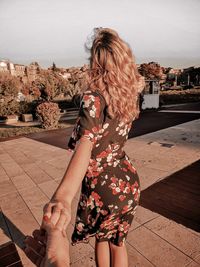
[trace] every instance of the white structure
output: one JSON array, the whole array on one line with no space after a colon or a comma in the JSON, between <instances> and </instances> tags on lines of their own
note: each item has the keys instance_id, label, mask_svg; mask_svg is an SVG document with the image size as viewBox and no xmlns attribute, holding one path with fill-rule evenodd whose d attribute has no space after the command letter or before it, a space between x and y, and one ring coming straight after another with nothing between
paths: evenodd
<instances>
[{"instance_id":1,"label":"white structure","mask_svg":"<svg viewBox=\"0 0 200 267\"><path fill-rule=\"evenodd\" d=\"M9 71L8 70L8 61L6 60L1 60L0 63L0 71L5 72Z\"/></svg>"},{"instance_id":2,"label":"white structure","mask_svg":"<svg viewBox=\"0 0 200 267\"><path fill-rule=\"evenodd\" d=\"M18 102L25 101L25 97L23 93L19 92L18 93L18 94L16 98L17 103Z\"/></svg>"},{"instance_id":3,"label":"white structure","mask_svg":"<svg viewBox=\"0 0 200 267\"><path fill-rule=\"evenodd\" d=\"M143 94L144 100L142 104L142 108L143 110L149 108L159 108L159 96L160 88L159 81L155 80L146 80L145 83L144 96Z\"/></svg>"},{"instance_id":4,"label":"white structure","mask_svg":"<svg viewBox=\"0 0 200 267\"><path fill-rule=\"evenodd\" d=\"M11 74L11 75L15 75L15 68L13 63L8 60L0 60L0 72L7 72Z\"/></svg>"}]
</instances>

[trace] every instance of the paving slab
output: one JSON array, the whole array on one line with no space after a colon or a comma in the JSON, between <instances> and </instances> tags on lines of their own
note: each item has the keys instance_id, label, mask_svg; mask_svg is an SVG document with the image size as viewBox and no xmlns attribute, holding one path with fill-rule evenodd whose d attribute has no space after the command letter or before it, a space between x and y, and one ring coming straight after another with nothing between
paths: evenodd
<instances>
[{"instance_id":1,"label":"paving slab","mask_svg":"<svg viewBox=\"0 0 200 267\"><path fill-rule=\"evenodd\" d=\"M10 180L1 181L0 184L0 197L1 197L10 193L11 192L16 192L17 190L11 180L9 179Z\"/></svg>"},{"instance_id":2,"label":"paving slab","mask_svg":"<svg viewBox=\"0 0 200 267\"><path fill-rule=\"evenodd\" d=\"M52 180L52 179L48 174L38 167L38 165L34 163L29 163L31 164L24 164L22 167L24 171L25 172L29 175L34 182L34 183L38 184L44 182Z\"/></svg>"},{"instance_id":3,"label":"paving slab","mask_svg":"<svg viewBox=\"0 0 200 267\"><path fill-rule=\"evenodd\" d=\"M187 228L182 225L177 223L162 216L160 216L146 223L145 224L145 228L146 227L152 231L184 253L200 264L200 237L194 233L191 232L187 230ZM190 246L188 246L188 242L190 242Z\"/></svg>"},{"instance_id":4,"label":"paving slab","mask_svg":"<svg viewBox=\"0 0 200 267\"><path fill-rule=\"evenodd\" d=\"M32 187L32 188L28 190L26 189L20 190L19 192L23 199L26 203L27 205L30 209L34 207L34 208L41 207L49 201L49 199L42 191L39 187Z\"/></svg>"},{"instance_id":5,"label":"paving slab","mask_svg":"<svg viewBox=\"0 0 200 267\"><path fill-rule=\"evenodd\" d=\"M16 192L11 192L7 194L0 197L0 206L3 212L7 215L14 212L22 209L22 210L27 208L27 205L19 193L20 192L14 191Z\"/></svg>"},{"instance_id":6,"label":"paving slab","mask_svg":"<svg viewBox=\"0 0 200 267\"><path fill-rule=\"evenodd\" d=\"M128 243L134 248L135 248L146 258L153 264L156 266L160 266L165 267L173 266L175 267L184 266L191 261L190 257L181 252L175 247L169 243L164 240L160 237L152 232L144 226L141 226L133 231L131 231L127 239Z\"/></svg>"},{"instance_id":7,"label":"paving slab","mask_svg":"<svg viewBox=\"0 0 200 267\"><path fill-rule=\"evenodd\" d=\"M19 175L12 177L11 176L11 180L16 188L17 188L17 190L27 189L27 190L37 185L36 184L26 173L21 174L23 175Z\"/></svg>"},{"instance_id":8,"label":"paving slab","mask_svg":"<svg viewBox=\"0 0 200 267\"><path fill-rule=\"evenodd\" d=\"M12 177L24 174L24 172L22 168L15 162L10 162L8 163L1 163L1 165L4 169L6 173L9 177Z\"/></svg>"},{"instance_id":9,"label":"paving slab","mask_svg":"<svg viewBox=\"0 0 200 267\"><path fill-rule=\"evenodd\" d=\"M54 166L49 163L43 161L35 163L52 178L55 179L61 179L63 177L64 173L64 171Z\"/></svg>"},{"instance_id":10,"label":"paving slab","mask_svg":"<svg viewBox=\"0 0 200 267\"><path fill-rule=\"evenodd\" d=\"M38 184L39 187L46 196L50 199L54 193L58 186L58 182L56 182L53 180L54 181L49 181Z\"/></svg>"},{"instance_id":11,"label":"paving slab","mask_svg":"<svg viewBox=\"0 0 200 267\"><path fill-rule=\"evenodd\" d=\"M133 247L131 245L127 244L128 257L129 263L129 267L151 267L156 266L151 262L143 255Z\"/></svg>"}]
</instances>

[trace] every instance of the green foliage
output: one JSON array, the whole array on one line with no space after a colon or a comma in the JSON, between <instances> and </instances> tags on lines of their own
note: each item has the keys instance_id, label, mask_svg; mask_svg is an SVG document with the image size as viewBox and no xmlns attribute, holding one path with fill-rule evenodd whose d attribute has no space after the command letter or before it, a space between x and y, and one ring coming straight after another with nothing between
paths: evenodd
<instances>
[{"instance_id":1,"label":"green foliage","mask_svg":"<svg viewBox=\"0 0 200 267\"><path fill-rule=\"evenodd\" d=\"M36 104L34 101L30 103L30 102L23 101L19 102L14 99L3 99L0 104L0 116L2 116L15 115L13 114L19 115L27 113L35 115Z\"/></svg>"},{"instance_id":2,"label":"green foliage","mask_svg":"<svg viewBox=\"0 0 200 267\"><path fill-rule=\"evenodd\" d=\"M75 95L80 94L81 91L87 87L88 87L87 81L87 77L85 69L84 71L80 72L75 71L71 73L70 83L68 87L68 94L72 99Z\"/></svg>"},{"instance_id":3,"label":"green foliage","mask_svg":"<svg viewBox=\"0 0 200 267\"><path fill-rule=\"evenodd\" d=\"M58 104L50 102L44 102L40 104L39 104L36 109L36 114L38 118L41 122L42 123L42 127L46 129L52 129L57 127L58 126L58 122L60 117L60 110L58 106Z\"/></svg>"},{"instance_id":4,"label":"green foliage","mask_svg":"<svg viewBox=\"0 0 200 267\"><path fill-rule=\"evenodd\" d=\"M16 77L15 77L8 73L0 72L0 99L8 97L11 98L15 98L20 90L21 85L20 80Z\"/></svg>"},{"instance_id":5,"label":"green foliage","mask_svg":"<svg viewBox=\"0 0 200 267\"><path fill-rule=\"evenodd\" d=\"M13 99L9 100L6 99L2 101L0 105L0 116L6 116L10 115L19 114L20 106L18 101L17 103L17 101Z\"/></svg>"},{"instance_id":6,"label":"green foliage","mask_svg":"<svg viewBox=\"0 0 200 267\"><path fill-rule=\"evenodd\" d=\"M161 91L160 94L160 103L164 105L169 104L185 103L192 102L199 102L200 100L200 87L199 89L195 89L179 90L173 90Z\"/></svg>"},{"instance_id":7,"label":"green foliage","mask_svg":"<svg viewBox=\"0 0 200 267\"><path fill-rule=\"evenodd\" d=\"M163 73L163 71L161 67L158 63L154 62L149 62L151 63L144 63L140 65L139 69L138 69L141 75L148 79L159 79L157 80L161 79L161 77Z\"/></svg>"},{"instance_id":8,"label":"green foliage","mask_svg":"<svg viewBox=\"0 0 200 267\"><path fill-rule=\"evenodd\" d=\"M25 84L23 84L23 86L21 90L22 93L27 97L27 96L31 96L32 98L32 99L36 100L40 98L41 94L39 87L35 82L36 81L31 81L33 82L28 82Z\"/></svg>"},{"instance_id":9,"label":"green foliage","mask_svg":"<svg viewBox=\"0 0 200 267\"><path fill-rule=\"evenodd\" d=\"M42 70L38 78L35 82L35 86L40 89L41 94L41 98L42 98L48 101L52 100L56 97L63 93L66 93L68 89L68 85L69 85L68 81L63 78L59 73L53 72L49 70Z\"/></svg>"}]
</instances>

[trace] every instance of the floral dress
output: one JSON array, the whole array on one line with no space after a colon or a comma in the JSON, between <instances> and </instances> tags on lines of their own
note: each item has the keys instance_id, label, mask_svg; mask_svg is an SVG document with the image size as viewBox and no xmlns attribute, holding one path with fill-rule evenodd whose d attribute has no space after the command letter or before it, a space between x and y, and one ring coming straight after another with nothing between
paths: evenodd
<instances>
[{"instance_id":1,"label":"floral dress","mask_svg":"<svg viewBox=\"0 0 200 267\"><path fill-rule=\"evenodd\" d=\"M76 122L71 136L69 140L68 147L73 150L78 140L83 136L89 139L93 145L88 167L84 178L82 182L82 186L80 198L77 210L76 221L74 231L72 235L72 245L81 242L88 242L89 237L95 235L98 241L109 241L118 246L122 246L126 238L134 216L139 201L140 193L140 182L137 173L128 156L123 149L124 144L128 138L128 133L131 127L131 123L127 124L120 122L116 119L111 119L108 114L105 99L98 91L92 91L88 90L83 93L80 105L79 115Z\"/></svg>"}]
</instances>

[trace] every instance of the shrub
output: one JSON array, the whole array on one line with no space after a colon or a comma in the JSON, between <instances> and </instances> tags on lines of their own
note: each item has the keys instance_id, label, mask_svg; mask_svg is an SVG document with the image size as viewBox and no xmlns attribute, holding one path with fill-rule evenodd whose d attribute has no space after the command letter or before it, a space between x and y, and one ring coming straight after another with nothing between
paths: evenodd
<instances>
[{"instance_id":1,"label":"shrub","mask_svg":"<svg viewBox=\"0 0 200 267\"><path fill-rule=\"evenodd\" d=\"M3 99L0 104L0 116L6 116L10 115L19 114L19 108L20 110L19 102L15 101L17 100L11 99L12 100Z\"/></svg>"},{"instance_id":2,"label":"shrub","mask_svg":"<svg viewBox=\"0 0 200 267\"><path fill-rule=\"evenodd\" d=\"M42 123L42 127L46 129L52 129L57 127L60 116L60 110L58 106L58 104L50 102L44 102L40 104L39 104L36 109L36 114L38 118L41 122Z\"/></svg>"},{"instance_id":3,"label":"shrub","mask_svg":"<svg viewBox=\"0 0 200 267\"><path fill-rule=\"evenodd\" d=\"M20 102L19 103L19 115L29 113L27 114L32 114L35 118L35 113L37 105L38 105L38 101L26 102L28 101L22 101Z\"/></svg>"},{"instance_id":4,"label":"shrub","mask_svg":"<svg viewBox=\"0 0 200 267\"><path fill-rule=\"evenodd\" d=\"M23 101L19 102L14 99L10 99L4 98L6 99L2 99L0 103L0 116L5 117L9 115L19 115L27 113L31 113L35 118L35 114L36 106L39 104L35 101L31 102Z\"/></svg>"},{"instance_id":5,"label":"shrub","mask_svg":"<svg viewBox=\"0 0 200 267\"><path fill-rule=\"evenodd\" d=\"M172 104L183 103L192 102L196 102L200 101L200 90L198 89L189 89L185 90L175 90L161 91L160 94L160 104Z\"/></svg>"},{"instance_id":6,"label":"shrub","mask_svg":"<svg viewBox=\"0 0 200 267\"><path fill-rule=\"evenodd\" d=\"M36 92L33 93L35 94L40 93L39 97L40 96L43 99L50 101L61 94L66 94L68 91L69 82L57 73L58 72L47 70L42 70L38 76L38 77L34 83L36 88L40 91Z\"/></svg>"},{"instance_id":7,"label":"shrub","mask_svg":"<svg viewBox=\"0 0 200 267\"><path fill-rule=\"evenodd\" d=\"M12 96L13 100L17 95L20 90L21 86L21 84L19 78L15 77L8 73L0 72L0 98L10 97Z\"/></svg>"}]
</instances>

